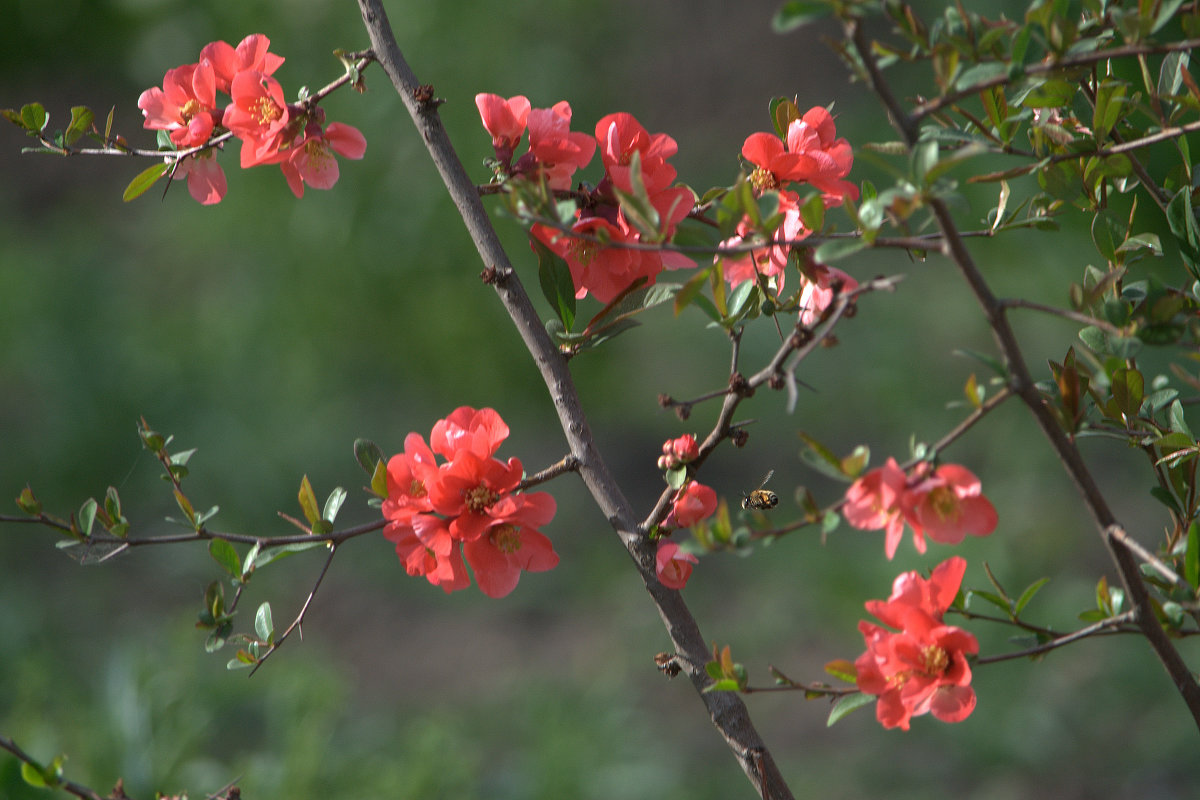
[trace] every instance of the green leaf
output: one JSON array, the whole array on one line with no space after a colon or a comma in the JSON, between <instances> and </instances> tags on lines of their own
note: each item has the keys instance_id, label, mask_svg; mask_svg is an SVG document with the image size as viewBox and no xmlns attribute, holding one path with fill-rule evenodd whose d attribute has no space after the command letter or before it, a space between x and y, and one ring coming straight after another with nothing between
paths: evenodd
<instances>
[{"instance_id":1,"label":"green leaf","mask_svg":"<svg viewBox=\"0 0 1200 800\"><path fill-rule=\"evenodd\" d=\"M1004 77L1008 71L1008 66L1002 62L984 62L961 72L955 83L956 89L963 89L987 82L993 79Z\"/></svg>"},{"instance_id":2,"label":"green leaf","mask_svg":"<svg viewBox=\"0 0 1200 800\"><path fill-rule=\"evenodd\" d=\"M318 547L327 546L324 541L315 540L311 542L295 543L264 548L256 556L253 563L253 568L258 569L288 555L312 549Z\"/></svg>"},{"instance_id":3,"label":"green leaf","mask_svg":"<svg viewBox=\"0 0 1200 800\"><path fill-rule=\"evenodd\" d=\"M274 631L271 608L269 602L264 602L258 608L255 617L254 627L259 639L264 642L271 643Z\"/></svg>"},{"instance_id":4,"label":"green leaf","mask_svg":"<svg viewBox=\"0 0 1200 800\"><path fill-rule=\"evenodd\" d=\"M371 479L371 491L380 497L387 497L387 467L385 461L381 460L376 463L375 471Z\"/></svg>"},{"instance_id":5,"label":"green leaf","mask_svg":"<svg viewBox=\"0 0 1200 800\"><path fill-rule=\"evenodd\" d=\"M967 590L965 603L969 611L974 598L978 597L997 607L1007 614L1011 613L1011 607L1008 600L994 593L980 590Z\"/></svg>"},{"instance_id":6,"label":"green leaf","mask_svg":"<svg viewBox=\"0 0 1200 800\"><path fill-rule=\"evenodd\" d=\"M1190 430L1186 423L1182 405L1180 401L1176 400L1171 405L1168 411L1168 418L1171 431L1184 434L1190 438L1193 438Z\"/></svg>"},{"instance_id":7,"label":"green leaf","mask_svg":"<svg viewBox=\"0 0 1200 800\"><path fill-rule=\"evenodd\" d=\"M536 237L531 237L531 242L538 258L539 266L539 283L544 295L567 332L572 329L576 312L575 288L569 267L565 261Z\"/></svg>"},{"instance_id":8,"label":"green leaf","mask_svg":"<svg viewBox=\"0 0 1200 800\"><path fill-rule=\"evenodd\" d=\"M687 281L674 297L674 313L677 315L697 297L707 281L712 270L711 266L698 272Z\"/></svg>"},{"instance_id":9,"label":"green leaf","mask_svg":"<svg viewBox=\"0 0 1200 800\"><path fill-rule=\"evenodd\" d=\"M854 663L843 659L828 662L824 667L825 671L832 676L847 683L856 683L857 679L857 670Z\"/></svg>"},{"instance_id":10,"label":"green leaf","mask_svg":"<svg viewBox=\"0 0 1200 800\"><path fill-rule=\"evenodd\" d=\"M864 249L869 245L861 238L853 238L849 239L837 239L828 241L817 247L814 253L815 260L820 263L829 264L847 257Z\"/></svg>"},{"instance_id":11,"label":"green leaf","mask_svg":"<svg viewBox=\"0 0 1200 800\"><path fill-rule=\"evenodd\" d=\"M43 131L48 123L49 117L43 106L39 103L31 103L22 107L20 112L21 124L29 131L35 133L39 133Z\"/></svg>"},{"instance_id":12,"label":"green leaf","mask_svg":"<svg viewBox=\"0 0 1200 800\"><path fill-rule=\"evenodd\" d=\"M1200 227L1197 223L1190 199L1190 187L1184 187L1176 194L1167 207L1166 214L1169 227L1179 246L1184 264L1191 276L1195 279L1200 278Z\"/></svg>"},{"instance_id":13,"label":"green leaf","mask_svg":"<svg viewBox=\"0 0 1200 800\"><path fill-rule=\"evenodd\" d=\"M242 574L241 560L234 546L224 539L213 539L209 546L209 553L220 566L233 577L240 578Z\"/></svg>"},{"instance_id":14,"label":"green leaf","mask_svg":"<svg viewBox=\"0 0 1200 800\"><path fill-rule=\"evenodd\" d=\"M782 34L795 30L812 22L830 16L833 10L832 6L829 2L790 0L782 5L773 16L771 22L771 28L775 33Z\"/></svg>"},{"instance_id":15,"label":"green leaf","mask_svg":"<svg viewBox=\"0 0 1200 800\"><path fill-rule=\"evenodd\" d=\"M1194 590L1200 587L1200 522L1192 521L1188 528L1187 539L1184 556L1184 577Z\"/></svg>"},{"instance_id":16,"label":"green leaf","mask_svg":"<svg viewBox=\"0 0 1200 800\"><path fill-rule=\"evenodd\" d=\"M342 506L348 495L347 491L341 487L336 487L326 500L322 515L322 519L332 523L336 518Z\"/></svg>"},{"instance_id":17,"label":"green leaf","mask_svg":"<svg viewBox=\"0 0 1200 800\"><path fill-rule=\"evenodd\" d=\"M317 501L312 487L307 475L304 475L300 487L298 494L298 500L304 516L310 525L314 524L320 521L321 517L318 510Z\"/></svg>"},{"instance_id":18,"label":"green leaf","mask_svg":"<svg viewBox=\"0 0 1200 800\"><path fill-rule=\"evenodd\" d=\"M359 438L354 441L353 447L355 458L363 469L369 476L373 475L378 463L386 460L382 451L373 441L363 438Z\"/></svg>"},{"instance_id":19,"label":"green leaf","mask_svg":"<svg viewBox=\"0 0 1200 800\"><path fill-rule=\"evenodd\" d=\"M739 691L740 687L738 681L734 679L721 679L710 685L703 690L704 692L727 691Z\"/></svg>"},{"instance_id":20,"label":"green leaf","mask_svg":"<svg viewBox=\"0 0 1200 800\"><path fill-rule=\"evenodd\" d=\"M126 202L134 200L145 192L170 169L171 165L164 162L152 165L136 175L123 192L122 199Z\"/></svg>"},{"instance_id":21,"label":"green leaf","mask_svg":"<svg viewBox=\"0 0 1200 800\"><path fill-rule=\"evenodd\" d=\"M83 503L78 513L79 528L84 536L89 536L93 527L98 507L97 501L93 498L90 498Z\"/></svg>"},{"instance_id":22,"label":"green leaf","mask_svg":"<svg viewBox=\"0 0 1200 800\"><path fill-rule=\"evenodd\" d=\"M860 692L840 697L833 705L827 720L827 727L830 727L851 712L861 707L874 703L877 698L873 695Z\"/></svg>"},{"instance_id":23,"label":"green leaf","mask_svg":"<svg viewBox=\"0 0 1200 800\"><path fill-rule=\"evenodd\" d=\"M1047 576L1033 583L1025 589L1015 603L1012 612L1014 616L1019 615L1024 608L1032 599L1041 588L1050 580Z\"/></svg>"},{"instance_id":24,"label":"green leaf","mask_svg":"<svg viewBox=\"0 0 1200 800\"><path fill-rule=\"evenodd\" d=\"M87 106L76 106L71 109L72 119L67 129L64 133L64 140L66 144L71 145L88 132L94 122L94 113Z\"/></svg>"}]
</instances>

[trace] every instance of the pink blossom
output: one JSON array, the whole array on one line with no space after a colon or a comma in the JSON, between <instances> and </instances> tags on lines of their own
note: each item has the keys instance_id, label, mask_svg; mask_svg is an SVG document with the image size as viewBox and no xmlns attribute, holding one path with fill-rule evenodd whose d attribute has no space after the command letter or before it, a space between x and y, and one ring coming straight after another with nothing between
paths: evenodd
<instances>
[{"instance_id":1,"label":"pink blossom","mask_svg":"<svg viewBox=\"0 0 1200 800\"><path fill-rule=\"evenodd\" d=\"M210 63L215 74L217 89L226 93L230 92L232 82L237 73L248 70L270 75L275 72L285 59L268 51L270 40L262 34L253 34L244 38L235 48L223 41L216 41L206 45L200 52L200 61Z\"/></svg>"},{"instance_id":2,"label":"pink blossom","mask_svg":"<svg viewBox=\"0 0 1200 800\"><path fill-rule=\"evenodd\" d=\"M211 65L204 61L168 70L164 77L162 89L149 88L140 95L138 105L145 117L144 128L170 131L170 138L177 148L188 148L206 143L221 115L216 108L216 80Z\"/></svg>"},{"instance_id":3,"label":"pink blossom","mask_svg":"<svg viewBox=\"0 0 1200 800\"><path fill-rule=\"evenodd\" d=\"M877 719L887 728L909 729L911 717L928 713L945 722L961 722L974 710L976 703L967 656L978 652L978 643L973 635L957 627L943 624L942 617L957 593L966 565L963 559L954 557L938 566L927 581L914 572L903 573L894 583L892 596L886 601L868 601L866 609L897 632L867 621L860 621L859 627L868 648L856 661L857 682L861 691L879 696L876 706Z\"/></svg>"},{"instance_id":4,"label":"pink blossom","mask_svg":"<svg viewBox=\"0 0 1200 800\"><path fill-rule=\"evenodd\" d=\"M634 152L638 154L641 166L641 179L648 195L654 195L668 188L675 179L677 171L665 161L677 152L678 148L674 139L663 133L651 134L631 115L624 111L607 115L599 120L596 126L595 134L607 175L616 187L627 193L634 193L630 172Z\"/></svg>"},{"instance_id":5,"label":"pink blossom","mask_svg":"<svg viewBox=\"0 0 1200 800\"><path fill-rule=\"evenodd\" d=\"M689 527L712 515L716 510L718 503L716 493L712 488L692 480L678 491L673 502L673 507L666 524L672 527Z\"/></svg>"},{"instance_id":6,"label":"pink blossom","mask_svg":"<svg viewBox=\"0 0 1200 800\"><path fill-rule=\"evenodd\" d=\"M932 474L907 491L904 500L906 519L914 529L914 535L918 537L926 534L935 541L948 544L957 544L968 534L975 536L986 536L993 532L998 523L998 515L993 505L982 493L980 480L964 467L954 464L945 464L936 468Z\"/></svg>"},{"instance_id":7,"label":"pink blossom","mask_svg":"<svg viewBox=\"0 0 1200 800\"><path fill-rule=\"evenodd\" d=\"M281 87L275 79L259 71L247 70L238 73L233 79L231 89L232 102L224 110L223 125L242 141L240 163L243 168L281 161L289 155L286 151L293 137L287 135L290 115Z\"/></svg>"},{"instance_id":8,"label":"pink blossom","mask_svg":"<svg viewBox=\"0 0 1200 800\"><path fill-rule=\"evenodd\" d=\"M676 468L683 464L690 463L699 457L699 448L694 434L686 434L678 438L669 440L662 445L663 454L658 461L659 468L665 470Z\"/></svg>"},{"instance_id":9,"label":"pink blossom","mask_svg":"<svg viewBox=\"0 0 1200 800\"><path fill-rule=\"evenodd\" d=\"M549 109L532 109L527 116L527 124L529 132L529 151L518 160L514 171L532 174L543 171L550 189L565 190L570 188L572 176L577 169L584 167L591 161L596 149L596 141L585 133L569 131L572 112L569 103L561 101Z\"/></svg>"},{"instance_id":10,"label":"pink blossom","mask_svg":"<svg viewBox=\"0 0 1200 800\"><path fill-rule=\"evenodd\" d=\"M297 198L303 197L305 184L316 189L330 189L339 179L339 167L334 153L356 160L364 156L366 140L356 128L342 123L330 123L323 132L319 124L310 121L302 141L292 145L285 160L279 164L290 188Z\"/></svg>"},{"instance_id":11,"label":"pink blossom","mask_svg":"<svg viewBox=\"0 0 1200 800\"><path fill-rule=\"evenodd\" d=\"M684 588L692 573L694 564L699 563L695 555L681 551L679 545L667 540L659 540L656 555L656 574L659 581L665 587L678 590Z\"/></svg>"},{"instance_id":12,"label":"pink blossom","mask_svg":"<svg viewBox=\"0 0 1200 800\"><path fill-rule=\"evenodd\" d=\"M816 325L839 293L854 291L859 285L856 279L839 269L822 264L813 264L809 271L812 275L802 275L802 290L799 300L799 322L809 327Z\"/></svg>"},{"instance_id":13,"label":"pink blossom","mask_svg":"<svg viewBox=\"0 0 1200 800\"><path fill-rule=\"evenodd\" d=\"M492 137L492 143L497 157L506 167L510 162L514 152L524 133L531 108L529 100L521 95L506 99L494 94L481 93L476 95L475 101L485 128Z\"/></svg>"},{"instance_id":14,"label":"pink blossom","mask_svg":"<svg viewBox=\"0 0 1200 800\"><path fill-rule=\"evenodd\" d=\"M227 190L227 184L224 172L217 160L213 150L198 152L180 159L174 169L173 179L181 179L186 177L189 194L197 201L205 205L216 204L222 200Z\"/></svg>"}]
</instances>

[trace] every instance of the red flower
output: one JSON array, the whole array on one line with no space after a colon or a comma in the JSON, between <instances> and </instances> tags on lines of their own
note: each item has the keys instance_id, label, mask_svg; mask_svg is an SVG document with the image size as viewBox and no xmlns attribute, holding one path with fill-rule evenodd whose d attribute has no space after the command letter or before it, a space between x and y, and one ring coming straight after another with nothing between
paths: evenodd
<instances>
[{"instance_id":1,"label":"red flower","mask_svg":"<svg viewBox=\"0 0 1200 800\"><path fill-rule=\"evenodd\" d=\"M339 179L339 167L333 153L357 160L364 156L366 140L356 128L342 123L330 123L323 132L319 124L310 121L302 141L293 144L288 151L289 155L279 164L289 186L297 198L303 197L305 183L315 189L330 189Z\"/></svg>"},{"instance_id":2,"label":"red flower","mask_svg":"<svg viewBox=\"0 0 1200 800\"><path fill-rule=\"evenodd\" d=\"M906 487L906 476L894 459L889 457L885 465L870 471L856 480L846 492L845 503L842 510L848 522L854 527L867 530L886 528L885 550L888 560L892 559L902 537L904 526L904 518L901 503ZM925 552L924 538L913 540L919 552Z\"/></svg>"},{"instance_id":3,"label":"red flower","mask_svg":"<svg viewBox=\"0 0 1200 800\"><path fill-rule=\"evenodd\" d=\"M267 75L273 74L285 59L268 51L270 40L262 34L253 34L244 38L235 48L223 41L212 42L201 49L200 60L209 62L214 70L218 90L229 93L233 79L239 72L249 70L258 71Z\"/></svg>"},{"instance_id":4,"label":"red flower","mask_svg":"<svg viewBox=\"0 0 1200 800\"><path fill-rule=\"evenodd\" d=\"M656 574L658 579L665 587L678 590L684 588L692 573L694 564L699 562L695 555L681 551L678 544L667 540L659 540L656 556Z\"/></svg>"},{"instance_id":5,"label":"red flower","mask_svg":"<svg viewBox=\"0 0 1200 800\"><path fill-rule=\"evenodd\" d=\"M197 201L206 205L219 203L227 191L226 178L222 168L217 161L214 151L208 150L195 153L179 160L174 172L173 179L180 179L186 177L189 194Z\"/></svg>"},{"instance_id":6,"label":"red flower","mask_svg":"<svg viewBox=\"0 0 1200 800\"><path fill-rule=\"evenodd\" d=\"M935 541L948 544L958 544L968 533L974 536L986 536L993 532L998 523L998 515L993 505L981 492L981 483L975 475L960 465L946 464L936 468L932 475L922 480L905 494L904 502L906 518L918 538L926 534Z\"/></svg>"},{"instance_id":7,"label":"red flower","mask_svg":"<svg viewBox=\"0 0 1200 800\"><path fill-rule=\"evenodd\" d=\"M847 492L843 512L852 526L862 529L886 528L885 551L889 560L893 557L902 535L905 522L913 528L913 543L919 553L926 551L925 535L940 543L957 544L967 534L983 536L992 533L998 522L996 510L990 501L982 495L980 482L972 473L959 465L948 464L937 467L930 476L928 462L919 465L911 478L905 476L892 458L884 467L869 472L854 482Z\"/></svg>"},{"instance_id":8,"label":"red flower","mask_svg":"<svg viewBox=\"0 0 1200 800\"><path fill-rule=\"evenodd\" d=\"M548 539L536 528L550 521L557 508L552 497L544 492L528 495L507 496L498 501L490 510L493 523L482 536L463 544L463 553L474 574L479 588L490 597L497 598L507 595L517 584L522 571L536 572L547 571L557 565L559 558Z\"/></svg>"},{"instance_id":9,"label":"red flower","mask_svg":"<svg viewBox=\"0 0 1200 800\"><path fill-rule=\"evenodd\" d=\"M547 493L512 494L523 474L520 461L514 457L506 463L491 457L510 429L493 409L476 410L465 405L435 424L431 436L432 449L419 434L410 433L405 441L405 451L389 459L387 470L387 497L381 507L387 522L383 536L396 543L396 552L410 575L419 575L448 592L464 588L470 583L465 566L469 564L483 593L500 598L513 590L522 571L543 571L553 568L559 560L549 541L537 528L549 522L557 509L554 499ZM435 453L451 459L438 465Z\"/></svg>"},{"instance_id":10,"label":"red flower","mask_svg":"<svg viewBox=\"0 0 1200 800\"><path fill-rule=\"evenodd\" d=\"M699 448L694 434L687 434L677 438L669 440L662 445L663 454L658 460L658 468L665 470L673 469L683 464L689 463L699 457Z\"/></svg>"},{"instance_id":11,"label":"red flower","mask_svg":"<svg viewBox=\"0 0 1200 800\"><path fill-rule=\"evenodd\" d=\"M799 196L793 192L778 190L783 220L773 233L772 240L781 243L756 249L737 255L716 256L714 260L722 259L724 279L734 288L747 280L756 280L756 272L768 279L778 277L775 287L776 295L782 293L785 272L792 246L786 243L804 239L812 233L804 226L799 213ZM737 226L735 236L722 242L720 247L737 247L754 238L749 218L744 218Z\"/></svg>"},{"instance_id":12,"label":"red flower","mask_svg":"<svg viewBox=\"0 0 1200 800\"><path fill-rule=\"evenodd\" d=\"M519 95L506 100L495 94L480 93L476 95L475 101L485 128L492 137L492 142L497 158L507 166L510 162L524 132L531 109L530 103L526 97Z\"/></svg>"},{"instance_id":13,"label":"red flower","mask_svg":"<svg viewBox=\"0 0 1200 800\"><path fill-rule=\"evenodd\" d=\"M891 598L886 601L868 601L866 609L899 633L863 620L858 624L869 649L856 660L858 687L864 692L877 695L877 717L884 727L908 730L911 717L928 713L945 722L958 722L970 715L976 704L975 691L970 687L971 671L966 656L978 652L978 643L973 635L957 627L943 624L942 617L957 593L966 565L964 559L953 557L937 567L927 582L915 572L904 573L895 580Z\"/></svg>"},{"instance_id":14,"label":"red flower","mask_svg":"<svg viewBox=\"0 0 1200 800\"><path fill-rule=\"evenodd\" d=\"M432 429L430 442L433 451L451 460L458 451L465 448L484 458L492 456L511 430L491 407L479 410L463 405L446 418L438 421Z\"/></svg>"},{"instance_id":15,"label":"red flower","mask_svg":"<svg viewBox=\"0 0 1200 800\"><path fill-rule=\"evenodd\" d=\"M570 188L572 173L590 163L596 149L596 141L585 133L569 131L572 113L569 103L563 100L550 109L532 109L527 116L529 135L529 151L519 159L515 167L516 172L536 173L540 170L544 173L551 189L565 190Z\"/></svg>"},{"instance_id":16,"label":"red flower","mask_svg":"<svg viewBox=\"0 0 1200 800\"><path fill-rule=\"evenodd\" d=\"M858 282L842 270L822 264L814 264L811 269L815 276L802 275L803 290L799 300L799 320L801 324L811 327L819 321L823 313L832 303L835 297L834 284L839 286L838 292L852 291L858 287Z\"/></svg>"},{"instance_id":17,"label":"red flower","mask_svg":"<svg viewBox=\"0 0 1200 800\"><path fill-rule=\"evenodd\" d=\"M232 103L226 107L222 124L243 142L240 160L241 166L245 168L264 163L275 163L284 159L288 154L279 152L291 145L291 137L286 135L291 114L284 100L282 88L276 80L260 71L248 70L237 73L232 81L231 90Z\"/></svg>"},{"instance_id":18,"label":"red flower","mask_svg":"<svg viewBox=\"0 0 1200 800\"><path fill-rule=\"evenodd\" d=\"M689 527L712 515L716 510L718 503L715 491L710 487L703 485L693 479L678 491L674 500L672 510L664 524L669 527Z\"/></svg>"},{"instance_id":19,"label":"red flower","mask_svg":"<svg viewBox=\"0 0 1200 800\"><path fill-rule=\"evenodd\" d=\"M678 148L674 139L663 133L651 134L631 115L625 112L618 112L602 117L596 125L595 134L606 171L613 184L624 192L634 193L630 174L632 157L635 152L639 154L642 180L648 195L652 196L668 188L677 176L675 168L666 163L666 159L675 154Z\"/></svg>"},{"instance_id":20,"label":"red flower","mask_svg":"<svg viewBox=\"0 0 1200 800\"><path fill-rule=\"evenodd\" d=\"M814 107L789 125L787 140L788 151L806 156L812 165L811 169L799 179L806 181L822 191L826 207L841 205L843 198L848 196L855 201L859 198L859 188L844 179L852 167L853 157L851 146L844 138L837 139L834 119L824 107Z\"/></svg>"},{"instance_id":21,"label":"red flower","mask_svg":"<svg viewBox=\"0 0 1200 800\"><path fill-rule=\"evenodd\" d=\"M145 117L144 128L170 131L170 138L177 148L193 147L207 142L222 114L216 109L216 79L211 65L204 61L168 70L164 77L162 89L149 88L140 95L138 105Z\"/></svg>"}]
</instances>

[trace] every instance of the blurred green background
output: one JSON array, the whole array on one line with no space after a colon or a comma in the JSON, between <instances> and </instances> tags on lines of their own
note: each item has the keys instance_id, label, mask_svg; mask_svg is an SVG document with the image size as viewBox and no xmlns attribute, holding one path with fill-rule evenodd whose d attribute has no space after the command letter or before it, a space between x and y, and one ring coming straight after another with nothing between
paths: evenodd
<instances>
[{"instance_id":1,"label":"blurred green background","mask_svg":"<svg viewBox=\"0 0 1200 800\"><path fill-rule=\"evenodd\" d=\"M329 118L359 126L369 142L365 161L342 162L339 186L294 200L276 169L241 171L226 153L229 195L218 207L200 208L179 185L123 205L121 189L145 164L120 160L19 155L23 134L5 124L0 160L0 497L15 497L27 481L50 510L65 513L114 484L140 534L169 533L173 502L134 433L138 416L196 453L186 487L198 507L220 504L220 529L282 535L303 473L322 497L339 484L352 492L339 523L371 521L350 442L368 436L390 453L460 404L496 407L514 430L500 455L518 455L532 472L562 457L565 449L542 384L495 297L404 111L379 70L368 69L366 96L338 93L325 104ZM668 642L624 552L575 479L551 485L561 510L547 531L563 559L556 571L525 577L511 597L491 602L474 589L451 596L403 573L387 541L361 537L338 557L298 638L251 679L224 669L230 652L207 656L192 623L217 568L201 546L144 550L86 569L55 552L52 531L8 524L0 533L0 730L41 759L68 752L67 776L105 792L120 775L135 798L188 789L195 798L237 779L247 797L718 798L754 796L687 683L662 679L651 660ZM537 107L569 99L579 131L616 109L677 138L679 176L700 189L732 180L744 136L768 128L768 98L798 93L801 107L837 102L839 132L853 143L890 138L882 112L819 42L830 26L780 38L767 27L776 2L620 2L388 3L392 24L419 79L434 84L451 137L480 183L490 148L471 99L478 91L527 95ZM883 731L867 710L825 729L826 703L783 694L748 698L755 720L798 796L1151 797L1194 796L1196 729L1147 646L1134 639L1087 641L1032 665L1019 661L977 670L978 711L954 727L922 717L908 734ZM866 298L839 331L840 347L813 355L801 376L815 387L789 417L781 394L761 393L742 409L757 420L745 450L723 449L703 477L733 502L771 468L785 519L794 487L808 486L826 503L842 490L799 463L800 429L845 452L858 443L904 458L910 437L934 441L963 416L945 408L980 364L950 355L956 346L993 351L973 303L943 260L920 263L895 255L849 263L855 276L906 273L897 294ZM115 112L115 130L148 147L135 99L209 41L265 32L287 61L277 74L289 96L338 76L331 50L367 45L355 3L308 0L204 3L161 0L2 0L0 107L40 100L60 124L75 103ZM797 679L820 680L825 661L858 656L863 599L886 596L898 571L930 567L952 552L936 545L922 558L907 544L886 564L879 535L842 529L826 540L804 531L746 557L706 557L685 592L708 638L727 644L763 686L771 663ZM1015 589L1049 575L1033 614L1038 622L1069 630L1109 563L1075 496L1022 410L1004 407L946 455L979 473L1002 518L995 536L963 545L969 586L984 586L984 560ZM691 397L725 382L727 346L696 312L656 311L639 330L572 362L598 441L631 500L645 510L662 488L653 463L665 438L707 429L714 409L701 405L687 424L656 407L657 393ZM1056 234L1019 233L976 250L996 290L1059 305L1093 253L1085 227ZM1084 448L1130 531L1152 543L1161 523L1137 454L1091 442ZM271 600L280 629L298 610L322 563L307 553L255 576L243 608ZM1075 328L1032 316L1017 318L1035 371L1066 353ZM498 222L527 286L536 287L534 262L515 224ZM0 754L0 798L45 797L21 782L16 759ZM771 352L775 329L763 321L746 335L749 364ZM1008 632L973 624L987 654L1006 650ZM961 214L970 227L995 203L986 189ZM880 175L861 157L851 178Z\"/></svg>"}]
</instances>

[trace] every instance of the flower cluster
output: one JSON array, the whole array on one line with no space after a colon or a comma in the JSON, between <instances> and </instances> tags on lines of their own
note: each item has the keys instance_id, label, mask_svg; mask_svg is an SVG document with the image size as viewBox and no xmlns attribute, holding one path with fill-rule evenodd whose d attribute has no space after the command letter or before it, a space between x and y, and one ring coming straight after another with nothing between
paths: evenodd
<instances>
[{"instance_id":1,"label":"flower cluster","mask_svg":"<svg viewBox=\"0 0 1200 800\"><path fill-rule=\"evenodd\" d=\"M663 444L663 455L658 458L657 465L660 470L671 470L693 461L699 456L699 448L694 434L686 434L678 438L669 440Z\"/></svg>"},{"instance_id":2,"label":"flower cluster","mask_svg":"<svg viewBox=\"0 0 1200 800\"><path fill-rule=\"evenodd\" d=\"M557 508L554 499L547 493L514 494L524 470L516 457L503 462L493 456L510 431L497 412L489 408L478 410L463 406L433 426L428 444L417 432L407 435L403 452L392 457L387 463L387 496L381 508L388 522L382 534L396 545L396 552L410 575L421 575L448 593L470 585L464 563L469 564L480 590L491 597L503 597L515 589L522 571L539 572L555 567L559 560L549 540L538 529L551 520ZM446 460L438 464L438 454Z\"/></svg>"},{"instance_id":3,"label":"flower cluster","mask_svg":"<svg viewBox=\"0 0 1200 800\"><path fill-rule=\"evenodd\" d=\"M968 534L985 537L995 529L998 519L994 505L981 493L981 483L975 475L961 465L945 464L934 469L926 462L920 463L909 477L891 457L884 466L870 471L855 481L847 491L843 513L851 526L867 530L886 529L885 550L888 560L892 559L900 542L906 524L912 527L914 547L922 554L926 549L925 535L940 543L957 544Z\"/></svg>"},{"instance_id":4,"label":"flower cluster","mask_svg":"<svg viewBox=\"0 0 1200 800\"><path fill-rule=\"evenodd\" d=\"M678 490L672 504L672 509L663 524L669 528L692 526L712 515L717 510L718 500L715 490L694 480L690 480Z\"/></svg>"},{"instance_id":5,"label":"flower cluster","mask_svg":"<svg viewBox=\"0 0 1200 800\"><path fill-rule=\"evenodd\" d=\"M568 263L578 298L591 294L602 303L609 303L640 278L651 285L664 268L694 267L693 261L676 253L627 247L647 241L669 240L676 228L692 209L695 197L686 186L672 187L677 171L666 161L678 151L676 141L664 133L650 134L631 114L620 112L607 115L597 122L594 137L569 130L572 109L565 100L548 109L531 109L529 101L521 95L506 100L494 94L477 94L476 101L485 129L491 134L499 170L506 175L544 179L551 190L568 191L574 171L588 165L598 149L606 172L587 203L579 209L569 232L541 224L534 225L531 233ZM635 223L619 200L621 195L643 200L657 219L653 232ZM515 163L511 161L527 126L529 133L529 149Z\"/></svg>"},{"instance_id":6,"label":"flower cluster","mask_svg":"<svg viewBox=\"0 0 1200 800\"><path fill-rule=\"evenodd\" d=\"M868 601L865 608L888 628L863 620L858 624L868 650L856 659L857 683L861 691L878 696L876 707L877 718L884 727L908 730L911 717L928 713L945 722L958 722L970 715L976 704L976 694L969 684L972 676L966 656L978 653L978 642L973 635L957 627L944 624L942 617L956 597L967 564L961 557L952 557L935 568L928 581L913 571L897 576L890 599Z\"/></svg>"},{"instance_id":7,"label":"flower cluster","mask_svg":"<svg viewBox=\"0 0 1200 800\"><path fill-rule=\"evenodd\" d=\"M262 164L278 164L295 196L302 197L305 185L319 189L332 188L340 174L333 152L354 160L364 157L366 140L356 128L338 122L324 126L324 112L316 105L286 104L280 84L272 76L285 59L269 51L269 38L255 33L242 40L236 48L223 41L211 42L201 50L198 62L166 71L162 88L146 89L137 100L147 129L165 131L176 149L202 148L216 134L228 131L241 141L240 165L245 168ZM201 149L178 158L174 178L186 178L190 195L203 204L215 204L224 197L228 183L212 149ZM222 108L217 104L217 92L228 94L231 101Z\"/></svg>"},{"instance_id":8,"label":"flower cluster","mask_svg":"<svg viewBox=\"0 0 1200 800\"><path fill-rule=\"evenodd\" d=\"M764 279L772 282L776 293L782 294L786 268L793 243L810 235L800 216L800 195L790 187L798 183L806 183L820 190L825 207L839 206L847 196L856 201L859 195L857 187L845 180L853 163L853 152L845 138L837 138L833 117L825 108L815 107L791 122L783 139L773 133L755 132L744 141L741 154L754 167L749 179L757 195L773 190L777 193L782 221L771 234L774 244L751 250L741 256L723 256L724 278L734 287L746 281ZM834 283L842 291L855 289L857 282L841 270L818 264L801 263L802 291L800 302L802 324L811 325L832 301ZM734 236L722 243L723 247L737 247L759 238L748 218L738 224Z\"/></svg>"}]
</instances>

